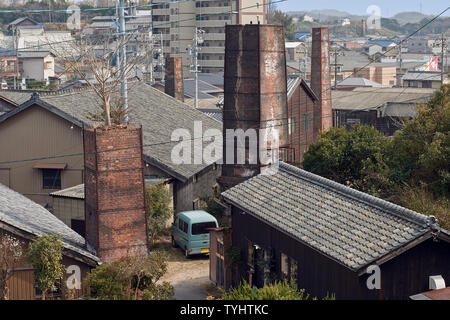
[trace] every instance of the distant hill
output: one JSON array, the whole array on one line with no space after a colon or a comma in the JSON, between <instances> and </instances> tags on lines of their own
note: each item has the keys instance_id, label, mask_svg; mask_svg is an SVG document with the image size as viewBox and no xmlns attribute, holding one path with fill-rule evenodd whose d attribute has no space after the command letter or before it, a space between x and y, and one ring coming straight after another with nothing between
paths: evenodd
<instances>
[{"instance_id":1,"label":"distant hill","mask_svg":"<svg viewBox=\"0 0 450 320\"><path fill-rule=\"evenodd\" d=\"M400 25L404 25L408 23L417 23L421 21L426 18L432 17L418 12L403 12L397 14L390 18L391 19L395 19Z\"/></svg>"},{"instance_id":2,"label":"distant hill","mask_svg":"<svg viewBox=\"0 0 450 320\"><path fill-rule=\"evenodd\" d=\"M331 9L326 9L322 10L302 11L297 11L285 12L289 15L295 17L302 17L306 14L319 21L327 21L346 18L350 18L351 20L355 20L365 18L362 16L356 15L348 13L348 12Z\"/></svg>"}]
</instances>

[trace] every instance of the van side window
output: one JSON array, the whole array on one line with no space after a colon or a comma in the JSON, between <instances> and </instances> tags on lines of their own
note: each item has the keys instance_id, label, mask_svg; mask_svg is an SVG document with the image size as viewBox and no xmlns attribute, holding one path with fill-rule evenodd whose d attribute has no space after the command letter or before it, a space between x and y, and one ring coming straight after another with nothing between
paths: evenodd
<instances>
[{"instance_id":1,"label":"van side window","mask_svg":"<svg viewBox=\"0 0 450 320\"><path fill-rule=\"evenodd\" d=\"M188 225L184 220L180 219L179 220L179 228L182 232L187 233L188 233Z\"/></svg>"}]
</instances>

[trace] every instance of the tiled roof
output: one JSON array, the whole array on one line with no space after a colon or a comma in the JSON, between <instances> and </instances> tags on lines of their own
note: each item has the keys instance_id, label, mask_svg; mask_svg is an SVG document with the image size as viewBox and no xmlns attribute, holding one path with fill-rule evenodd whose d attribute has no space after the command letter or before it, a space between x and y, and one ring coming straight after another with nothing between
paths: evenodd
<instances>
[{"instance_id":1,"label":"tiled roof","mask_svg":"<svg viewBox=\"0 0 450 320\"><path fill-rule=\"evenodd\" d=\"M88 251L85 246L85 239L44 208L26 197L0 184L0 222L4 223L15 228L35 236L40 236L44 234L59 234L63 243L65 248L88 258L94 261L100 261L97 257Z\"/></svg>"},{"instance_id":2,"label":"tiled roof","mask_svg":"<svg viewBox=\"0 0 450 320\"><path fill-rule=\"evenodd\" d=\"M349 77L351 78L347 78L342 81L337 83L337 86L351 86L370 87L386 87L379 83L369 80L365 78L357 77Z\"/></svg>"},{"instance_id":3,"label":"tiled roof","mask_svg":"<svg viewBox=\"0 0 450 320\"><path fill-rule=\"evenodd\" d=\"M407 80L412 81L410 80L427 81L441 81L441 72L425 71L408 71L402 78L403 81Z\"/></svg>"},{"instance_id":4,"label":"tiled roof","mask_svg":"<svg viewBox=\"0 0 450 320\"><path fill-rule=\"evenodd\" d=\"M79 199L83 199L85 198L84 191L84 184L80 184L69 188L57 191L50 194L51 196L62 197L72 198Z\"/></svg>"},{"instance_id":5,"label":"tiled roof","mask_svg":"<svg viewBox=\"0 0 450 320\"><path fill-rule=\"evenodd\" d=\"M33 92L29 91L22 91L16 90L18 91L12 90L3 90L1 91L0 92L0 97L3 97L8 100L11 101L16 104L19 105L29 100Z\"/></svg>"},{"instance_id":6,"label":"tiled roof","mask_svg":"<svg viewBox=\"0 0 450 320\"><path fill-rule=\"evenodd\" d=\"M358 87L351 91L343 90L332 90L332 95L333 109L338 110L367 110L379 108L389 103L401 103L408 102L418 104L426 103L433 95L436 89L416 88L384 88Z\"/></svg>"},{"instance_id":7,"label":"tiled roof","mask_svg":"<svg viewBox=\"0 0 450 320\"><path fill-rule=\"evenodd\" d=\"M223 122L223 109L219 108L201 109L200 108L196 110L198 110L210 117L218 121Z\"/></svg>"},{"instance_id":8,"label":"tiled roof","mask_svg":"<svg viewBox=\"0 0 450 320\"><path fill-rule=\"evenodd\" d=\"M225 200L277 229L285 233L345 266L356 271L430 231L430 227L437 228L435 217L428 217L380 199L371 196L281 162L279 171L273 175L258 175L222 193Z\"/></svg>"},{"instance_id":9,"label":"tiled roof","mask_svg":"<svg viewBox=\"0 0 450 320\"><path fill-rule=\"evenodd\" d=\"M222 124L187 105L144 83L131 83L129 87L128 100L130 113L129 117L131 125L142 126L143 134L143 143L150 146L144 148L144 155L148 161L181 181L185 181L210 165L206 164L174 164L171 157L172 148L180 143L177 141L171 142L172 133L177 129L187 129L194 139L194 121L201 121L203 130L214 129L222 130ZM89 88L85 89L45 94L40 95L40 100L58 109L71 117L88 125L98 124L89 119L88 114L93 113L97 114L100 110L98 96ZM211 142L205 142L206 146ZM193 158L195 152L191 152Z\"/></svg>"}]
</instances>

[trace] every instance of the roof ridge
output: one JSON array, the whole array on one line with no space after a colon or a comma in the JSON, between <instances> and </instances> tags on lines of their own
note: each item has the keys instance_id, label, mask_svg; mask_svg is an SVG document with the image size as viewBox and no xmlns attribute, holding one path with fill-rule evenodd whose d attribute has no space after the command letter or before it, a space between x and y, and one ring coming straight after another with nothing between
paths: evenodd
<instances>
[{"instance_id":1,"label":"roof ridge","mask_svg":"<svg viewBox=\"0 0 450 320\"><path fill-rule=\"evenodd\" d=\"M427 216L379 198L372 196L368 194L351 188L331 180L301 169L280 161L280 168L285 171L295 175L300 178L305 179L313 183L319 184L323 186L331 188L346 196L348 196L356 200L365 202L365 203L379 208L391 214L393 214L399 217L428 228L437 226L437 219L433 216Z\"/></svg>"}]
</instances>

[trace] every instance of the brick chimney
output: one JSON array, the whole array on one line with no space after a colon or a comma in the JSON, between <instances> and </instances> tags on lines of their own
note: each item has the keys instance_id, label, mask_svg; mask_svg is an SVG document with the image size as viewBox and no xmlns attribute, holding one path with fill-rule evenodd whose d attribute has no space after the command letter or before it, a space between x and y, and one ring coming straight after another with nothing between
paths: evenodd
<instances>
[{"instance_id":1,"label":"brick chimney","mask_svg":"<svg viewBox=\"0 0 450 320\"><path fill-rule=\"evenodd\" d=\"M361 20L362 28L362 37L365 37L366 36L367 28L367 23L365 19L363 19Z\"/></svg>"},{"instance_id":2,"label":"brick chimney","mask_svg":"<svg viewBox=\"0 0 450 320\"><path fill-rule=\"evenodd\" d=\"M286 67L284 32L282 26L271 25L249 24L251 25L226 25L225 55L223 129L224 134L222 175L218 180L223 191L248 179L264 170L266 165L262 163L258 153L257 164L249 164L250 151L248 142L244 145L245 164L227 163L227 146L233 146L235 160L238 149L236 141L227 141L227 129L241 129L245 131L249 129L256 129L257 133L261 131L265 134L272 130L276 130L279 135L279 143L280 147L287 145L288 137ZM258 135L258 148L262 141Z\"/></svg>"},{"instance_id":3,"label":"brick chimney","mask_svg":"<svg viewBox=\"0 0 450 320\"><path fill-rule=\"evenodd\" d=\"M107 263L119 260L123 256L139 253L147 253L148 247L147 226L145 204L145 191L142 148L142 130L138 128L124 127L117 127L107 128L85 129L84 134L84 149L85 155L84 159L86 240L89 248L94 249L102 262Z\"/></svg>"},{"instance_id":4,"label":"brick chimney","mask_svg":"<svg viewBox=\"0 0 450 320\"><path fill-rule=\"evenodd\" d=\"M330 54L329 27L312 28L312 42L311 65L311 88L318 97L319 99L316 103L314 114L314 139L316 139L321 131L328 131L332 126L332 110L331 91Z\"/></svg>"},{"instance_id":5,"label":"brick chimney","mask_svg":"<svg viewBox=\"0 0 450 320\"><path fill-rule=\"evenodd\" d=\"M165 70L166 68L165 83L165 93L175 98L180 101L184 102L184 91L183 76L182 57L168 57L166 60Z\"/></svg>"}]
</instances>

